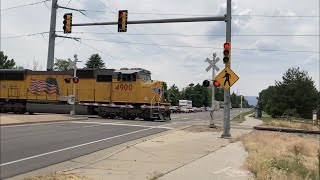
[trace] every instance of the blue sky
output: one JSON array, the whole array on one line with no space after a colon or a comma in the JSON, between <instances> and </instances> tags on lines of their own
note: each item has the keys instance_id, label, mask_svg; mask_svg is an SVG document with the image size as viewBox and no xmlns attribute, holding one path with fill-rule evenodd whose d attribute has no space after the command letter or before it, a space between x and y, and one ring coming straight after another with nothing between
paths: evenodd
<instances>
[{"instance_id":1,"label":"blue sky","mask_svg":"<svg viewBox=\"0 0 320 180\"><path fill-rule=\"evenodd\" d=\"M232 69L240 78L230 90L248 96L257 96L260 91L274 84L275 80L280 80L284 72L291 67L297 67L308 72L319 89L319 0L298 1L286 0L271 0L265 1L243 0L233 0L232 17ZM78 58L84 62L80 63L81 68L92 53L99 53L108 68L135 67L142 67L151 71L154 79L166 81L169 85L176 84L180 89L191 83L201 83L205 79L211 78L211 72L204 71L208 64L204 61L207 57L211 58L214 51L222 60L223 44L225 40L225 22L198 22L195 23L128 25L128 33L117 33L117 26L105 26L73 27L73 33L67 36L82 38L81 43L68 39L57 38L55 58L73 58L73 54L78 54ZM58 0L58 5L88 10L86 16L78 12L68 10L58 9L57 22L57 32L62 30L63 13L73 12L73 23L89 23L93 20L98 22L117 21L117 13L121 8L129 11L128 20L156 19L190 17L195 15L218 16L225 14L225 0L141 0L137 1L127 0L110 1L102 0ZM1 50L20 65L32 69L34 61L39 61L39 69L46 69L46 64L48 44L48 33L16 38L5 38L13 36L45 32L49 31L51 1L35 5L1 11ZM42 0L1 0L1 9L37 2ZM219 61L217 66L223 69L223 63ZM285 50L283 51L261 51L263 50ZM130 42L128 43L115 43L117 42ZM150 44L144 46L140 43ZM294 52L296 51L309 51L307 52ZM60 35L64 33L56 32Z\"/></svg>"}]
</instances>

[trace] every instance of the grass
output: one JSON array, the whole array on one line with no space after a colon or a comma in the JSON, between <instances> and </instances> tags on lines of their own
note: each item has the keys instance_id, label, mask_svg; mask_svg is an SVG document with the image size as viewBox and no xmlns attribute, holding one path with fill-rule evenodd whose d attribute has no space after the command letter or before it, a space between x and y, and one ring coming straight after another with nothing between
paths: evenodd
<instances>
[{"instance_id":1,"label":"grass","mask_svg":"<svg viewBox=\"0 0 320 180\"><path fill-rule=\"evenodd\" d=\"M24 178L23 180L90 180L92 179L84 176L80 176L72 174L62 174L54 173L50 173L45 175L40 176Z\"/></svg>"},{"instance_id":2,"label":"grass","mask_svg":"<svg viewBox=\"0 0 320 180\"><path fill-rule=\"evenodd\" d=\"M255 131L251 133L241 136L240 140L243 142L245 148L248 153L248 156L246 160L245 167L253 173L257 179L265 180L266 179L280 179L287 180L310 179L319 180L320 165L319 163L320 159L319 140L320 139L312 137L301 137L297 135L274 132L265 132Z\"/></svg>"},{"instance_id":3,"label":"grass","mask_svg":"<svg viewBox=\"0 0 320 180\"><path fill-rule=\"evenodd\" d=\"M246 116L253 113L254 112L254 108L253 110L251 110L247 112L245 112L238 115L231 120L232 122L239 123L239 124L245 121L246 120L245 117ZM242 118L241 120L241 115L242 114Z\"/></svg>"},{"instance_id":4,"label":"grass","mask_svg":"<svg viewBox=\"0 0 320 180\"><path fill-rule=\"evenodd\" d=\"M264 122L263 125L266 126L281 127L297 129L308 130L314 131L318 131L320 130L318 126L315 126L303 120L296 120L294 117L291 122L286 120L281 120L272 118L271 116L264 112L262 112L262 117L259 119L262 120Z\"/></svg>"}]
</instances>

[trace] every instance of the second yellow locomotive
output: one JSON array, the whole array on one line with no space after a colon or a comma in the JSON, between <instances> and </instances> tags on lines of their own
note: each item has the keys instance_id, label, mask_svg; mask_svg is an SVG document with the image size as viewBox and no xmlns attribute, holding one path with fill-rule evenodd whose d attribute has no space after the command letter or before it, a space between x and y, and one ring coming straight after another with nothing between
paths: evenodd
<instances>
[{"instance_id":1,"label":"second yellow locomotive","mask_svg":"<svg viewBox=\"0 0 320 180\"><path fill-rule=\"evenodd\" d=\"M77 70L77 75L79 81L76 85L75 95L76 102L80 105L87 106L88 113L92 114L97 113L104 118L110 118L119 117L129 119L141 118L147 120L170 120L170 102L167 94L163 89L163 83L160 81L155 81L151 80L151 72L147 70L139 68L123 68L119 70L111 69L81 69ZM65 103L73 93L73 70L65 71L42 71L20 70L0 70L0 108L1 112L10 112L22 113L26 112L26 103L30 102L35 103Z\"/></svg>"}]
</instances>

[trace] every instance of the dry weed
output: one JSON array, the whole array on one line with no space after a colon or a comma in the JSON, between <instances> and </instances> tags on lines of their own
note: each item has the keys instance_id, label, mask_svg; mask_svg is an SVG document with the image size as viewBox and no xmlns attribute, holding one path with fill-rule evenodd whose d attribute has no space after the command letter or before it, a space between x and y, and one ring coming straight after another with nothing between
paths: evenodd
<instances>
[{"instance_id":1,"label":"dry weed","mask_svg":"<svg viewBox=\"0 0 320 180\"><path fill-rule=\"evenodd\" d=\"M84 176L80 176L72 174L62 174L54 173L50 173L42 176L38 176L34 177L24 178L24 180L90 180L92 179Z\"/></svg>"},{"instance_id":2,"label":"dry weed","mask_svg":"<svg viewBox=\"0 0 320 180\"><path fill-rule=\"evenodd\" d=\"M320 130L318 127L311 124L302 123L292 122L277 120L272 120L272 121L264 123L264 125L266 125L278 127L283 127L297 129L307 130L318 131Z\"/></svg>"},{"instance_id":3,"label":"dry weed","mask_svg":"<svg viewBox=\"0 0 320 180\"><path fill-rule=\"evenodd\" d=\"M241 139L249 155L245 165L247 169L254 173L257 179L314 179L319 178L318 165L319 167L317 153L319 147L319 139L315 138L305 138L290 134L285 134L274 132L252 132L252 133L242 136Z\"/></svg>"}]
</instances>

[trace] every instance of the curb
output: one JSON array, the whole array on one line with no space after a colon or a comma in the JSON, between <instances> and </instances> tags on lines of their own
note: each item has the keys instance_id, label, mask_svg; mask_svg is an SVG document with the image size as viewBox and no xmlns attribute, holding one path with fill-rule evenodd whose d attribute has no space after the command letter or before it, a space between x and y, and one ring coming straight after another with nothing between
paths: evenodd
<instances>
[{"instance_id":1,"label":"curb","mask_svg":"<svg viewBox=\"0 0 320 180\"><path fill-rule=\"evenodd\" d=\"M34 124L42 124L56 122L62 122L73 121L88 120L88 117L84 118L78 118L74 119L62 120L58 120L44 121L36 122L38 121L30 122L15 123L1 124L0 123L0 127L11 126L15 125L19 125Z\"/></svg>"},{"instance_id":2,"label":"curb","mask_svg":"<svg viewBox=\"0 0 320 180\"><path fill-rule=\"evenodd\" d=\"M273 131L281 132L296 133L312 134L320 134L320 131L316 131L304 130L296 129L284 128L274 127L258 126L254 126L253 129L258 130Z\"/></svg>"}]
</instances>

